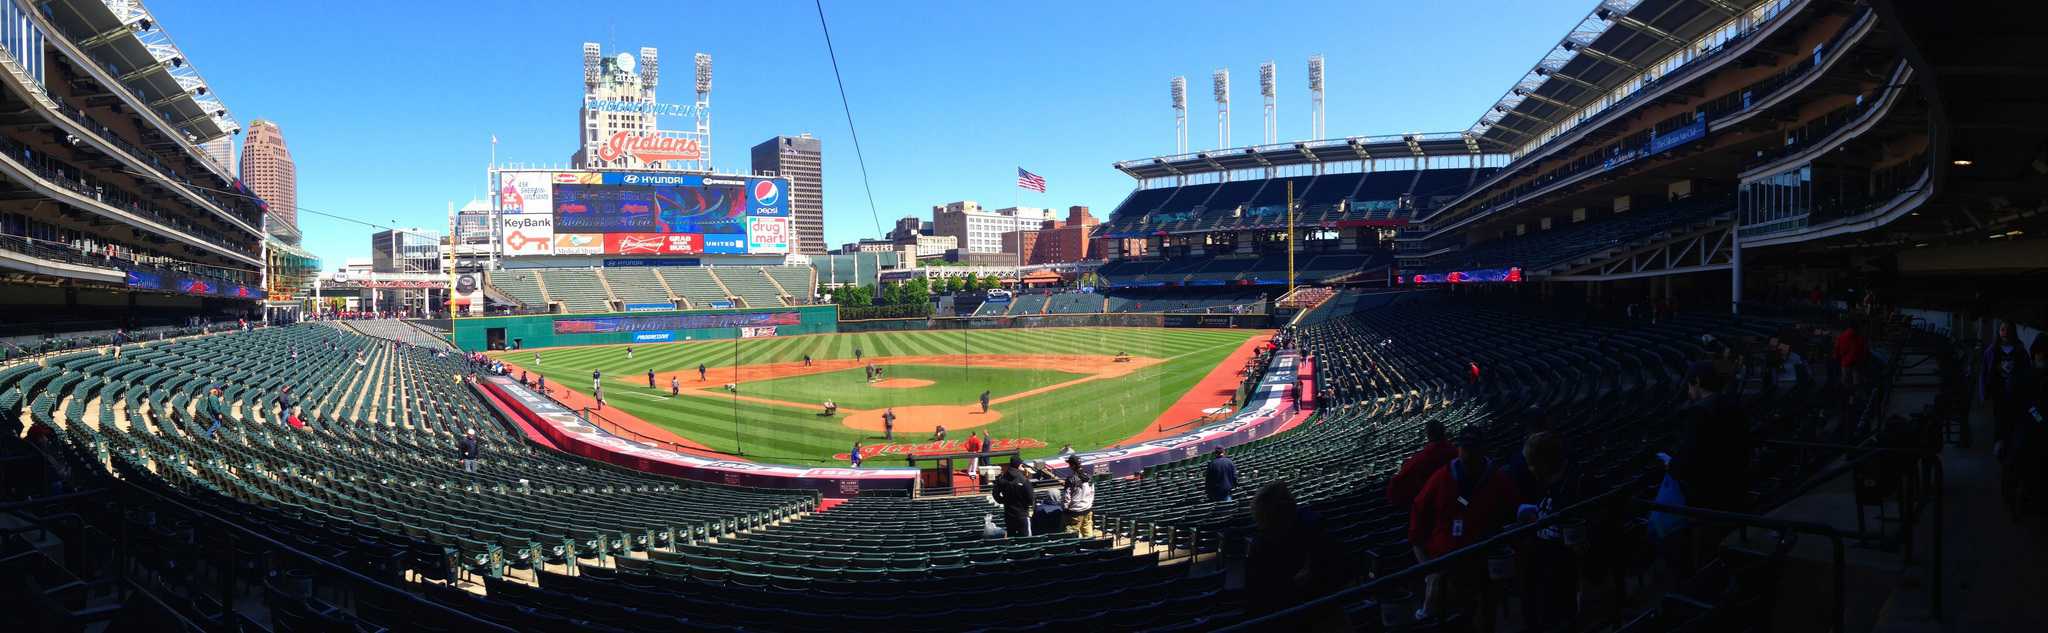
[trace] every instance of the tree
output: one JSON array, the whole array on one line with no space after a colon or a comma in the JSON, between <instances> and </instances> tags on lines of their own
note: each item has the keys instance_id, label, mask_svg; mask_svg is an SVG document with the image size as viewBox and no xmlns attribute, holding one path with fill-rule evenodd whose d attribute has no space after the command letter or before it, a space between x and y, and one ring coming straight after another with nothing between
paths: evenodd
<instances>
[{"instance_id":1,"label":"tree","mask_svg":"<svg viewBox=\"0 0 2048 633\"><path fill-rule=\"evenodd\" d=\"M963 283L959 277L955 276L944 277L942 284L942 289L949 294L957 294L961 292Z\"/></svg>"},{"instance_id":2,"label":"tree","mask_svg":"<svg viewBox=\"0 0 2048 633\"><path fill-rule=\"evenodd\" d=\"M930 301L932 294L931 282L926 278L921 277L910 281L905 290L905 303L925 303Z\"/></svg>"}]
</instances>

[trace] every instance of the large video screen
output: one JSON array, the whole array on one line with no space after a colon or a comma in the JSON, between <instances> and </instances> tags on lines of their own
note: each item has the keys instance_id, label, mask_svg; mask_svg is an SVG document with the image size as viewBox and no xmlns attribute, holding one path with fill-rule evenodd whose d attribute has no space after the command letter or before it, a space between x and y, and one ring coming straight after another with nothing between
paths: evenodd
<instances>
[{"instance_id":1,"label":"large video screen","mask_svg":"<svg viewBox=\"0 0 2048 633\"><path fill-rule=\"evenodd\" d=\"M600 255L783 254L788 252L789 183L784 179L645 172L505 172L500 197L501 213L551 213L552 243L506 254Z\"/></svg>"},{"instance_id":2,"label":"large video screen","mask_svg":"<svg viewBox=\"0 0 2048 633\"><path fill-rule=\"evenodd\" d=\"M788 204L785 181L770 179L673 174L604 173L602 184L553 184L552 200L557 232L588 233L658 233L745 234L749 217L788 217Z\"/></svg>"}]
</instances>

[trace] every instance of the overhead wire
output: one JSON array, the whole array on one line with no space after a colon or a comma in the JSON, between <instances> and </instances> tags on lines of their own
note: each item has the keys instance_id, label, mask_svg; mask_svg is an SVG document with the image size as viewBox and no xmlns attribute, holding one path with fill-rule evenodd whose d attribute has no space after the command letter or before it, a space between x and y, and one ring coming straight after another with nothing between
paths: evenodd
<instances>
[{"instance_id":1,"label":"overhead wire","mask_svg":"<svg viewBox=\"0 0 2048 633\"><path fill-rule=\"evenodd\" d=\"M870 207L871 216L878 234L882 232L882 224L879 219L878 209L873 196L870 180L854 119L837 59L821 0L814 0L828 53L842 103L842 108L845 115L859 165L863 187Z\"/></svg>"}]
</instances>

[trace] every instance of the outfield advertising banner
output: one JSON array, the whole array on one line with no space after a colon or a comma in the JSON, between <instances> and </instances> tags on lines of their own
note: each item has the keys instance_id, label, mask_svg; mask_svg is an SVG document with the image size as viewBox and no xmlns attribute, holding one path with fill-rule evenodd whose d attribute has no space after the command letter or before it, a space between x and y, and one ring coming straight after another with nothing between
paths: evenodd
<instances>
[{"instance_id":1,"label":"outfield advertising banner","mask_svg":"<svg viewBox=\"0 0 2048 633\"><path fill-rule=\"evenodd\" d=\"M550 213L553 207L554 172L500 172L499 208L505 213Z\"/></svg>"},{"instance_id":2,"label":"outfield advertising banner","mask_svg":"<svg viewBox=\"0 0 2048 633\"><path fill-rule=\"evenodd\" d=\"M657 332L638 332L634 334L633 340L637 342L667 342L672 341L674 337L674 333L669 331L661 331Z\"/></svg>"},{"instance_id":3,"label":"outfield advertising banner","mask_svg":"<svg viewBox=\"0 0 2048 633\"><path fill-rule=\"evenodd\" d=\"M594 255L606 253L606 236L602 234L576 233L555 233L553 243L553 253L559 255Z\"/></svg>"},{"instance_id":4,"label":"outfield advertising banner","mask_svg":"<svg viewBox=\"0 0 2048 633\"><path fill-rule=\"evenodd\" d=\"M763 338L776 336L778 330L773 326L749 326L740 328L740 338Z\"/></svg>"},{"instance_id":5,"label":"outfield advertising banner","mask_svg":"<svg viewBox=\"0 0 2048 633\"><path fill-rule=\"evenodd\" d=\"M672 303L627 303L623 305L625 312L666 311L672 311L676 309Z\"/></svg>"},{"instance_id":6,"label":"outfield advertising banner","mask_svg":"<svg viewBox=\"0 0 2048 633\"><path fill-rule=\"evenodd\" d=\"M505 256L547 255L552 253L555 219L553 215L544 213L532 213L530 214L507 214L503 216L502 229L501 251Z\"/></svg>"},{"instance_id":7,"label":"outfield advertising banner","mask_svg":"<svg viewBox=\"0 0 2048 633\"><path fill-rule=\"evenodd\" d=\"M751 217L747 229L748 252L755 254L785 254L789 252L790 226L788 218L766 217Z\"/></svg>"},{"instance_id":8,"label":"outfield advertising banner","mask_svg":"<svg viewBox=\"0 0 2048 633\"><path fill-rule=\"evenodd\" d=\"M729 314L695 314L652 316L558 318L553 323L554 334L577 334L623 332L644 332L711 328L766 327L801 324L800 314L794 312L760 312Z\"/></svg>"},{"instance_id":9,"label":"outfield advertising banner","mask_svg":"<svg viewBox=\"0 0 2048 633\"><path fill-rule=\"evenodd\" d=\"M708 234L703 236L703 254L747 254L747 234Z\"/></svg>"}]
</instances>

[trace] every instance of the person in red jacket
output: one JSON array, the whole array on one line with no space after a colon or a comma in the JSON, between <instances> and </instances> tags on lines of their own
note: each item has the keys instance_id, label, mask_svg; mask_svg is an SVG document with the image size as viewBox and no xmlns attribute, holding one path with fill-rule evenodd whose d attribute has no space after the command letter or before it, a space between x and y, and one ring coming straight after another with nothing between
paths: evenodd
<instances>
[{"instance_id":1,"label":"person in red jacket","mask_svg":"<svg viewBox=\"0 0 2048 633\"><path fill-rule=\"evenodd\" d=\"M966 452L975 453L979 453L985 449L978 435L971 433L963 445ZM978 480L981 476L980 465L980 458L978 457L970 457L968 461L969 467L969 474Z\"/></svg>"},{"instance_id":2,"label":"person in red jacket","mask_svg":"<svg viewBox=\"0 0 2048 633\"><path fill-rule=\"evenodd\" d=\"M1858 386L1861 378L1860 373L1863 363L1868 357L1868 344L1866 339L1859 333L1854 325L1849 325L1836 337L1833 352L1834 358L1838 364L1844 384L1852 389Z\"/></svg>"},{"instance_id":3,"label":"person in red jacket","mask_svg":"<svg viewBox=\"0 0 2048 633\"><path fill-rule=\"evenodd\" d=\"M1469 425L1457 436L1457 458L1431 476L1410 510L1409 540L1420 564L1491 536L1512 519L1519 497L1510 475L1484 455L1483 433L1478 427ZM1427 576L1424 606L1415 615L1420 620L1442 612L1446 600L1454 598L1470 609L1481 630L1491 630L1488 591L1483 557L1473 556Z\"/></svg>"},{"instance_id":4,"label":"person in red jacket","mask_svg":"<svg viewBox=\"0 0 2048 633\"><path fill-rule=\"evenodd\" d=\"M1445 429L1440 421L1430 420L1425 426L1426 446L1405 461L1387 486L1387 497L1391 505L1397 508L1408 508L1430 477L1457 456L1457 450L1447 438Z\"/></svg>"}]
</instances>

